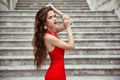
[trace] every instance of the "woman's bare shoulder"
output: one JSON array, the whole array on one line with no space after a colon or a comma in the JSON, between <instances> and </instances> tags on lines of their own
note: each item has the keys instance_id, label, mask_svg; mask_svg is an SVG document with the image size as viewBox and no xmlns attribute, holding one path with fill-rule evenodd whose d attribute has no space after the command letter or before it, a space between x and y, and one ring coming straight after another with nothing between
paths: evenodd
<instances>
[{"instance_id":1,"label":"woman's bare shoulder","mask_svg":"<svg viewBox=\"0 0 120 80\"><path fill-rule=\"evenodd\" d=\"M45 41L51 41L51 40L54 36L50 34L46 33L44 37L45 39Z\"/></svg>"}]
</instances>

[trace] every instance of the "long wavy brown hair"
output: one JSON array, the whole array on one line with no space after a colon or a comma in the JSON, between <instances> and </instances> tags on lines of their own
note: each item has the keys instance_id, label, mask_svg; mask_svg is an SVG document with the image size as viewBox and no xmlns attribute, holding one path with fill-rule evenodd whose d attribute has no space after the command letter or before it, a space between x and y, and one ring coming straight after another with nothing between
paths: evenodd
<instances>
[{"instance_id":1,"label":"long wavy brown hair","mask_svg":"<svg viewBox=\"0 0 120 80\"><path fill-rule=\"evenodd\" d=\"M50 10L54 10L50 7L44 7L42 8L36 13L34 25L34 34L33 38L32 43L34 50L33 48L34 56L34 65L36 66L37 70L40 68L44 61L47 57L47 49L46 49L44 37L46 29L45 26L46 19L47 15Z\"/></svg>"}]
</instances>

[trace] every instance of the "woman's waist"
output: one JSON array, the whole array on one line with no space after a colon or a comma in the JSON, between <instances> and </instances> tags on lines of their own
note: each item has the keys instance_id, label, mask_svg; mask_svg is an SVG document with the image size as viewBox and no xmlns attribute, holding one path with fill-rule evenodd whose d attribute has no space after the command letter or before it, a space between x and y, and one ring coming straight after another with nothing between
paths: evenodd
<instances>
[{"instance_id":1,"label":"woman's waist","mask_svg":"<svg viewBox=\"0 0 120 80\"><path fill-rule=\"evenodd\" d=\"M53 66L55 65L58 66L56 65L60 66L64 66L64 61L62 60L58 61L60 60L56 61L51 61L50 65L54 65Z\"/></svg>"},{"instance_id":2,"label":"woman's waist","mask_svg":"<svg viewBox=\"0 0 120 80\"><path fill-rule=\"evenodd\" d=\"M65 68L64 63L51 63L49 68L53 70L65 70Z\"/></svg>"},{"instance_id":3,"label":"woman's waist","mask_svg":"<svg viewBox=\"0 0 120 80\"><path fill-rule=\"evenodd\" d=\"M64 60L51 60L51 64L54 63L64 64Z\"/></svg>"}]
</instances>

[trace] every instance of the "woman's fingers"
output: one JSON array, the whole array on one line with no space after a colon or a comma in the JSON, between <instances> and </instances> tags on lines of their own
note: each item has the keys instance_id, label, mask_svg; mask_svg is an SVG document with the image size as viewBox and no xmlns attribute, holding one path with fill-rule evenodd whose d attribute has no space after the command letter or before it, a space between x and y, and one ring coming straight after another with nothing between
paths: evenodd
<instances>
[{"instance_id":1,"label":"woman's fingers","mask_svg":"<svg viewBox=\"0 0 120 80\"><path fill-rule=\"evenodd\" d=\"M62 19L67 20L65 19L69 20L71 18L69 16L64 14L62 18Z\"/></svg>"},{"instance_id":2,"label":"woman's fingers","mask_svg":"<svg viewBox=\"0 0 120 80\"><path fill-rule=\"evenodd\" d=\"M72 20L68 15L64 14L63 13L62 19L65 26L69 26L72 25L73 20L72 22Z\"/></svg>"},{"instance_id":3,"label":"woman's fingers","mask_svg":"<svg viewBox=\"0 0 120 80\"><path fill-rule=\"evenodd\" d=\"M66 26L70 26L72 24L72 20L68 18L69 19L64 18L64 25Z\"/></svg>"},{"instance_id":4,"label":"woman's fingers","mask_svg":"<svg viewBox=\"0 0 120 80\"><path fill-rule=\"evenodd\" d=\"M69 19L71 18L67 15L63 16L67 19Z\"/></svg>"},{"instance_id":5,"label":"woman's fingers","mask_svg":"<svg viewBox=\"0 0 120 80\"><path fill-rule=\"evenodd\" d=\"M46 5L45 6L45 7L49 7L51 5L48 4Z\"/></svg>"},{"instance_id":6,"label":"woman's fingers","mask_svg":"<svg viewBox=\"0 0 120 80\"><path fill-rule=\"evenodd\" d=\"M50 4L45 5L45 7L49 7L49 6L53 8L53 6L50 2Z\"/></svg>"}]
</instances>

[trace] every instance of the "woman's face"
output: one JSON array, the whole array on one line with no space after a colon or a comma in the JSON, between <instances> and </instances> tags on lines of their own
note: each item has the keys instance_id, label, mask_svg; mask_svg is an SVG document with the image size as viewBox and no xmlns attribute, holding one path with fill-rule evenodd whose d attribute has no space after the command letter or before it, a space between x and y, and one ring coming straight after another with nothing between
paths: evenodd
<instances>
[{"instance_id":1,"label":"woman's face","mask_svg":"<svg viewBox=\"0 0 120 80\"><path fill-rule=\"evenodd\" d=\"M49 10L46 18L46 26L50 28L53 28L57 26L58 22L56 18L56 15L54 11L52 9L50 12Z\"/></svg>"}]
</instances>

